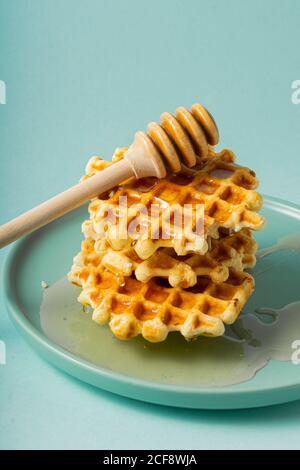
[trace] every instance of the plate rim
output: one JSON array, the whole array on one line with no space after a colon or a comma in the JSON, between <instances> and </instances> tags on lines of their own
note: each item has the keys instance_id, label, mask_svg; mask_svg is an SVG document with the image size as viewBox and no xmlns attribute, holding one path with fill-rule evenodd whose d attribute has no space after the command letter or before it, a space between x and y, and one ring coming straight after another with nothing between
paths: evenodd
<instances>
[{"instance_id":1,"label":"plate rim","mask_svg":"<svg viewBox=\"0 0 300 470\"><path fill-rule=\"evenodd\" d=\"M102 378L112 384L103 386L84 379L75 374L71 374L62 366L55 364L58 368L62 369L67 373L102 389L125 396L149 402L174 406L197 408L212 408L216 409L256 407L266 405L252 404L244 406L208 406L208 404L191 405L183 403L189 398L222 397L230 397L237 395L244 397L261 393L265 394L286 391L294 391L299 389L299 399L300 397L300 379L274 387L270 386L248 386L243 384L243 388L237 388L238 384L219 387L203 386L186 386L152 381L135 377L96 365L66 350L50 339L33 325L26 315L26 310L19 305L13 288L10 282L16 262L16 256L31 235L30 234L15 242L6 255L4 262L2 276L4 296L4 302L10 318L17 329L32 347L32 341L50 355L51 359L56 357L79 369L83 369L85 373L91 373L98 378ZM266 207L282 212L288 211L290 215L300 220L300 205L272 196L262 195ZM167 403L163 400L153 396L153 400L133 397L133 393L125 393L114 388L119 384L147 392L152 391L163 393L165 400L167 395L175 396L175 403ZM287 400L269 400L271 404L290 401L298 398L291 398ZM45 358L43 351L39 349L37 353ZM181 399L180 404L176 404L176 397ZM47 361L54 363L50 360L48 355Z\"/></svg>"}]
</instances>

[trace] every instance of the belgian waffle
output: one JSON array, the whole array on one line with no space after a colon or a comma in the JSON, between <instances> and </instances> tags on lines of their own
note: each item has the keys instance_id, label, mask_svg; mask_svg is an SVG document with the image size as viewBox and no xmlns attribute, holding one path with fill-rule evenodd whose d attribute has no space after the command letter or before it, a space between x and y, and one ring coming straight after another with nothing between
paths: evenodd
<instances>
[{"instance_id":1,"label":"belgian waffle","mask_svg":"<svg viewBox=\"0 0 300 470\"><path fill-rule=\"evenodd\" d=\"M221 336L224 332L224 324L230 324L234 322L254 288L254 281L251 275L230 269L228 278L226 282L216 283L206 278L198 277L197 282L194 286L188 289L177 287L171 287L165 279L154 278L145 283L139 281L132 277L125 277L111 272L97 263L97 254L91 249L90 255L94 256L94 266L89 255L81 257L80 263L74 264L69 275L69 280L83 289L78 299L83 305L93 308L93 320L100 324L108 323L115 336L122 340L130 339L140 334L147 340L153 342L164 341L170 331L179 331L186 339L191 340L201 335L212 336Z\"/></svg>"},{"instance_id":2,"label":"belgian waffle","mask_svg":"<svg viewBox=\"0 0 300 470\"><path fill-rule=\"evenodd\" d=\"M251 170L234 163L234 154L227 150L217 153L210 149L209 157L198 159L197 166L186 174L175 175L166 179L149 178L137 181L129 181L105 194L93 199L89 206L90 217L93 224L93 230L101 236L105 233L106 238L113 249L118 250L131 247L134 241L134 250L140 259L149 259L159 248L173 248L179 257L192 253L205 254L209 247L207 242L208 238L218 238L221 228L237 231L246 228L256 230L262 228L265 219L256 212L261 208L262 198L255 190L258 184L255 173ZM178 235L176 223L173 222L176 214L186 203L191 205L189 216L185 224L184 233ZM118 235L123 231L118 231L121 212L119 202L121 197L126 197L128 209L127 216L126 237ZM111 164L102 160L98 157L93 157L88 164L86 169L87 177ZM195 211L196 204L204 206L204 213L201 243L199 237L195 237L195 228L198 221ZM153 205L158 206L160 210L153 225L149 219L149 214L140 213L140 205L147 208ZM144 232L131 234L130 225L135 227L146 228ZM167 236L163 237L161 231L166 219L169 224ZM121 159L126 149L119 149L115 156L115 160ZM115 220L115 224L109 224L110 219ZM151 236L148 230L151 226Z\"/></svg>"},{"instance_id":3,"label":"belgian waffle","mask_svg":"<svg viewBox=\"0 0 300 470\"><path fill-rule=\"evenodd\" d=\"M86 239L82 244L82 252L77 255L74 262L79 263L82 256L87 257L86 261L89 265L89 256L93 265L95 261L111 271L126 276L130 276L134 273L139 281L146 282L155 277L167 278L171 286L178 286L186 288L196 284L198 276L209 276L213 282L225 282L229 275L229 268L233 268L238 271L253 267L256 262L255 254L257 250L257 245L249 229L243 229L239 232L230 235L222 234L219 239L209 239L210 249L204 255L194 254L183 256L178 256L173 249L161 248L145 261L139 258L133 247L126 247L117 251L112 249L106 239L98 238L93 229L91 220L83 222L83 229Z\"/></svg>"}]
</instances>

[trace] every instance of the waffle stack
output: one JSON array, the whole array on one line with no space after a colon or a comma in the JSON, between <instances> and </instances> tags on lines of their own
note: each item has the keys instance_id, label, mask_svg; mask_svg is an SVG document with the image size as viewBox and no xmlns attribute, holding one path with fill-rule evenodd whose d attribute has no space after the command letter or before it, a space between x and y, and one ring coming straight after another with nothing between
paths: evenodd
<instances>
[{"instance_id":1,"label":"waffle stack","mask_svg":"<svg viewBox=\"0 0 300 470\"><path fill-rule=\"evenodd\" d=\"M262 198L255 190L258 184L255 173L250 169L236 165L234 153L226 149L218 153L211 149L207 158L199 158L195 168L163 179L149 178L137 181L131 180L92 200L89 206L90 218L83 223L82 228L85 237L79 254L75 257L68 279L82 288L78 301L93 309L93 320L100 324L108 323L113 333L120 339L129 339L140 334L147 340L153 342L164 341L170 331L178 331L189 341L201 335L218 336L224 334L224 325L233 323L254 289L254 278L243 270L255 266L257 245L252 236L252 231L262 228L264 221L258 212L262 204ZM121 159L126 149L117 149L112 162L107 162L94 156L87 165L85 179ZM184 232L178 222L184 218ZM198 210L200 206L202 210L200 217Z\"/></svg>"}]
</instances>

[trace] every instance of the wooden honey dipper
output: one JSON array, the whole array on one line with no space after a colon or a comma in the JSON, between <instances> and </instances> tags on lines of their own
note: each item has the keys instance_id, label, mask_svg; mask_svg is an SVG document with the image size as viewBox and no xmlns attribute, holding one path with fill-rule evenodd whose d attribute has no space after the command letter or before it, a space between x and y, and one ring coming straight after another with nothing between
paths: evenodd
<instances>
[{"instance_id":1,"label":"wooden honey dipper","mask_svg":"<svg viewBox=\"0 0 300 470\"><path fill-rule=\"evenodd\" d=\"M183 167L193 167L197 161L197 156L204 157L208 155L208 145L217 145L219 138L218 129L214 120L210 113L201 104L194 104L190 111L183 107L176 108L176 117L166 112L161 115L161 124L152 122L148 125L147 133L140 131L136 133L134 141L125 154L125 158L100 172L8 222L0 227L0 248L33 231L49 223L83 204L90 199L99 195L131 177L139 178L150 176L161 178L165 177L167 173L178 173Z\"/></svg>"}]
</instances>

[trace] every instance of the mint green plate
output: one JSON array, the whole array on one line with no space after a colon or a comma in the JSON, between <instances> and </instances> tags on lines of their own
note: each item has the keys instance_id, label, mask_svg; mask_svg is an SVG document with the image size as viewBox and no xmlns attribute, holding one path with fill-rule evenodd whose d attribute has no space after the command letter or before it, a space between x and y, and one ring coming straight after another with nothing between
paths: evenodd
<instances>
[{"instance_id":1,"label":"mint green plate","mask_svg":"<svg viewBox=\"0 0 300 470\"><path fill-rule=\"evenodd\" d=\"M267 228L255 235L261 249L278 245L271 255L259 261L254 271L256 279L256 291L246 306L234 330L229 329L227 335L231 340L199 338L196 342L188 343L178 334L170 334L166 342L159 344L146 343L141 337L128 342L122 342L113 337L108 328L100 326L91 321L90 314L82 312L77 306L75 286L70 305L62 305L58 297L53 299L53 311L47 320L54 323L54 332L48 331L40 322L40 307L43 295L41 281L45 279L50 286L65 275L69 270L72 258L79 250L81 238L80 227L87 214L86 208L82 208L27 237L14 245L7 258L4 271L4 281L6 301L9 314L13 322L26 341L46 360L71 375L105 390L136 399L165 405L207 409L226 409L256 407L291 401L300 398L300 368L290 360L295 349L292 343L300 339L300 283L300 236L294 235L300 232L300 208L290 203L265 197L263 213L268 220ZM278 244L278 240L291 235L288 250L286 240ZM260 368L248 381L246 374ZM284 354L278 350L284 340ZM292 302L293 313L289 315L289 306ZM264 309L259 315L254 313L258 309ZM238 383L231 384L233 376ZM264 350L266 342L268 351Z\"/></svg>"}]
</instances>

